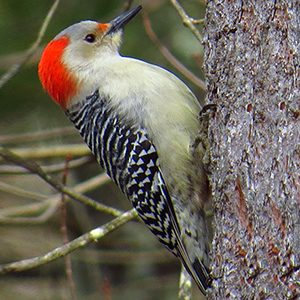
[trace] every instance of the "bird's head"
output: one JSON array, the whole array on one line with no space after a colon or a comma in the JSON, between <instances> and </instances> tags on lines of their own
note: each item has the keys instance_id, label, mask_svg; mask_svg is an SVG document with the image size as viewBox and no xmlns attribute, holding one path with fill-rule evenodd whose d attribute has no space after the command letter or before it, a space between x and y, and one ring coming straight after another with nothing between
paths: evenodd
<instances>
[{"instance_id":1,"label":"bird's head","mask_svg":"<svg viewBox=\"0 0 300 300\"><path fill-rule=\"evenodd\" d=\"M141 5L124 13L109 23L100 23L93 21L84 21L75 24L67 28L58 34L46 47L42 55L38 68L39 78L44 88L55 102L59 104L64 110L68 108L69 103L72 98L80 93L83 86L89 78L85 78L87 73L86 70L93 69L93 64L98 60L106 57L110 55L118 55L118 51L121 44L123 28L141 9Z\"/></svg>"}]
</instances>

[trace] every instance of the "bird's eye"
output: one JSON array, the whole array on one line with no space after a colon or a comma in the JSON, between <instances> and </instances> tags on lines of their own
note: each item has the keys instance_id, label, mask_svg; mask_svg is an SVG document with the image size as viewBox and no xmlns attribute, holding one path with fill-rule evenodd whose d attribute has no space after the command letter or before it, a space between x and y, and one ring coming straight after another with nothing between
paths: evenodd
<instances>
[{"instance_id":1,"label":"bird's eye","mask_svg":"<svg viewBox=\"0 0 300 300\"><path fill-rule=\"evenodd\" d=\"M85 36L84 40L90 43L94 43L96 39L96 36L93 34L89 34Z\"/></svg>"}]
</instances>

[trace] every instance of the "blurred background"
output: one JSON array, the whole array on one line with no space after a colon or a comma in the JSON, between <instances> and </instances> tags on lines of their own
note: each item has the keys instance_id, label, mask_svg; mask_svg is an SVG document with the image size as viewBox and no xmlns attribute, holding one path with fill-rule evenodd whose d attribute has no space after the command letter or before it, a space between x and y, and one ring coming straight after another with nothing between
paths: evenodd
<instances>
[{"instance_id":1,"label":"blurred background","mask_svg":"<svg viewBox=\"0 0 300 300\"><path fill-rule=\"evenodd\" d=\"M67 154L72 155L67 176L67 185L75 189L83 185L81 192L97 201L124 211L128 210L132 207L129 202L110 180L99 176L103 171L91 155L77 132L72 126L61 110L42 89L37 73L37 65L43 48L55 35L68 26L79 21L87 19L108 22L123 12L127 2L118 0L61 0L58 7L36 52L20 71L0 88L0 143L25 158L37 162L61 182ZM180 262L161 245L145 226L138 219L134 219L98 241L81 248L70 254L76 298L89 300L96 299L141 299L177 299ZM69 241L113 219L111 215L99 212L74 200L66 200L66 216L62 216L59 195L56 190L37 176L29 173L23 168L0 159L0 264L11 262L42 255L63 244L63 236L61 231L62 221L66 221ZM10 0L0 2L0 78L12 66L22 60L27 50L36 40L39 30L50 8L54 1L30 0L32 1ZM132 6L143 5L143 12L147 13L153 30L159 39L181 63L198 77L203 79L203 73L200 67L204 49L187 27L183 26L182 20L170 2L166 0L145 0L132 2ZM64 257L55 261L29 271L4 275L0 277L0 300L29 299L74 299L70 292L70 285L66 276L66 265ZM164 67L175 73L189 85L201 102L205 96L203 90L179 72L164 56L146 32L141 12L126 26L121 54L125 56L132 56ZM200 0L186 0L181 2L189 15L197 20L205 17L205 4ZM201 299L201 293L195 288L195 299ZM202 25L197 25L198 30L202 31ZM89 180L95 180L88 186Z\"/></svg>"}]
</instances>

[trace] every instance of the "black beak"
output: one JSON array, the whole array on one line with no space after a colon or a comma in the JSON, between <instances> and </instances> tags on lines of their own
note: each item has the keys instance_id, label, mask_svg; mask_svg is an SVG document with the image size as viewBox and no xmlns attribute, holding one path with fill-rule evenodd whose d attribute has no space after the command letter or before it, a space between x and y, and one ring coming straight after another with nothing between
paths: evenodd
<instances>
[{"instance_id":1,"label":"black beak","mask_svg":"<svg viewBox=\"0 0 300 300\"><path fill-rule=\"evenodd\" d=\"M105 34L111 34L109 33L115 32L121 29L123 29L128 22L142 9L142 7L141 5L128 11L119 16L110 22L111 27L107 33Z\"/></svg>"}]
</instances>

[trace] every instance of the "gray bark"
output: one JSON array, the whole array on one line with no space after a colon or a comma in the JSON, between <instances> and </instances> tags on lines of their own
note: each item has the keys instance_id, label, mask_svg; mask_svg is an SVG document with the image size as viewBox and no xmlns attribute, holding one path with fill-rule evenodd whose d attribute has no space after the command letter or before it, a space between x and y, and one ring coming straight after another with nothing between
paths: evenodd
<instances>
[{"instance_id":1,"label":"gray bark","mask_svg":"<svg viewBox=\"0 0 300 300\"><path fill-rule=\"evenodd\" d=\"M214 215L214 236L211 253L212 279L212 287L208 294L208 299L300 299L300 188L300 81L299 77L300 29L300 2L295 0L287 1L219 1L207 1L206 23L204 40L205 56L204 63L208 86L207 103L217 104L216 111L211 113L208 135L210 146L205 162L212 191Z\"/></svg>"}]
</instances>

